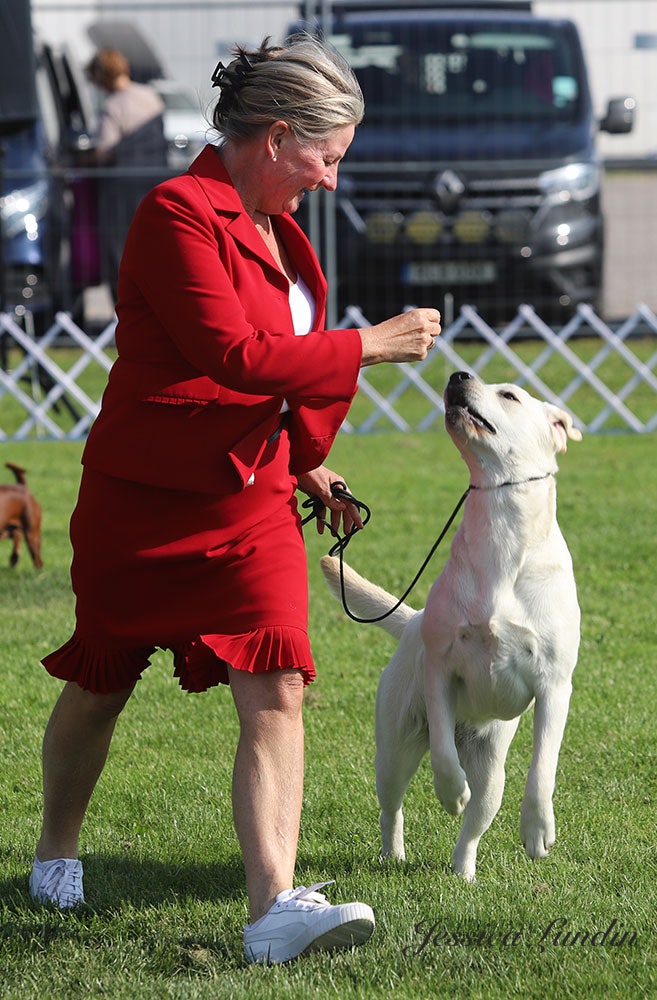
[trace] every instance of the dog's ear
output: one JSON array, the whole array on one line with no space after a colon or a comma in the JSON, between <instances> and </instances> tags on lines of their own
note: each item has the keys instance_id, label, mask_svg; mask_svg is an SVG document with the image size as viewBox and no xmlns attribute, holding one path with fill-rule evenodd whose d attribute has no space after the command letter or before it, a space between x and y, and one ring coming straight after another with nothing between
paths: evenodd
<instances>
[{"instance_id":1,"label":"dog's ear","mask_svg":"<svg viewBox=\"0 0 657 1000\"><path fill-rule=\"evenodd\" d=\"M544 403L557 447L558 452L562 453L567 451L567 442L568 438L575 441L582 441L582 436L581 431L573 425L573 420L570 414L566 411L548 402Z\"/></svg>"}]
</instances>

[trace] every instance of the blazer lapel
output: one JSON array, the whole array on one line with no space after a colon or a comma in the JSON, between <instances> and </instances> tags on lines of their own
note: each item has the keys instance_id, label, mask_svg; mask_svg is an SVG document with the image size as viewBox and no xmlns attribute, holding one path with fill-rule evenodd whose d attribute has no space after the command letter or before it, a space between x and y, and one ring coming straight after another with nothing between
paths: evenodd
<instances>
[{"instance_id":1,"label":"blazer lapel","mask_svg":"<svg viewBox=\"0 0 657 1000\"><path fill-rule=\"evenodd\" d=\"M250 255L255 255L274 271L278 271L257 231L253 222L245 211L242 202L215 147L208 144L190 166L189 170L195 177L218 216L224 218L224 228L229 231L233 239L247 249Z\"/></svg>"},{"instance_id":2,"label":"blazer lapel","mask_svg":"<svg viewBox=\"0 0 657 1000\"><path fill-rule=\"evenodd\" d=\"M216 213L225 219L225 228L231 236L266 266L274 284L287 289L288 282L271 257L252 220L245 211L241 200L215 147L208 144L190 166L188 171L194 175ZM310 242L298 225L288 213L276 217L275 224L290 256L316 299L315 327L322 327L326 306L326 282Z\"/></svg>"},{"instance_id":3,"label":"blazer lapel","mask_svg":"<svg viewBox=\"0 0 657 1000\"><path fill-rule=\"evenodd\" d=\"M276 218L276 225L286 247L289 257L296 265L301 276L315 297L315 316L314 329L322 329L326 307L327 291L326 282L313 249L307 237L291 215L283 214Z\"/></svg>"}]
</instances>

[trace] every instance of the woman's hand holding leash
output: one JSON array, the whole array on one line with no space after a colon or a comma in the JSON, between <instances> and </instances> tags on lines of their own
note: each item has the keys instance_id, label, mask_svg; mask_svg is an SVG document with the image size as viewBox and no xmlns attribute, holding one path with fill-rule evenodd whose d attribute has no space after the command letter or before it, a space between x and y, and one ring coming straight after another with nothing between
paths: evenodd
<instances>
[{"instance_id":1,"label":"woman's hand holding leash","mask_svg":"<svg viewBox=\"0 0 657 1000\"><path fill-rule=\"evenodd\" d=\"M365 523L356 504L350 500L346 485L339 476L324 466L319 467L298 477L299 489L310 496L310 501L304 502L303 508L312 507L313 512L311 517L316 517L318 534L323 534L326 525L335 537L339 537L340 522L346 538L355 531L363 528ZM326 519L326 508L331 511L330 524Z\"/></svg>"}]
</instances>

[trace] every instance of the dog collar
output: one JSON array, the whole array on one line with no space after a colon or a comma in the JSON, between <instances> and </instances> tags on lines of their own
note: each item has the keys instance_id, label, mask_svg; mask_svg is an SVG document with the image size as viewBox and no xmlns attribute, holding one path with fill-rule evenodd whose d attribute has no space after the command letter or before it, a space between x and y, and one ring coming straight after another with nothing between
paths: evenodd
<instances>
[{"instance_id":1,"label":"dog collar","mask_svg":"<svg viewBox=\"0 0 657 1000\"><path fill-rule=\"evenodd\" d=\"M549 472L541 476L528 477L528 479L517 481L507 481L502 483L489 486L479 486L471 483L468 489L485 491L508 487L523 485L529 483L546 479L555 475L555 472Z\"/></svg>"}]
</instances>

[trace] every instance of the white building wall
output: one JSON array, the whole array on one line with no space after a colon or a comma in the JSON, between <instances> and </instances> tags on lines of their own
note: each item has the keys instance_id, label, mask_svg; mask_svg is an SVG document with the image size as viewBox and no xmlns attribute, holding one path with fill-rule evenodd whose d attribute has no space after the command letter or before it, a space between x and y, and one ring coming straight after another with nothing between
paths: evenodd
<instances>
[{"instance_id":1,"label":"white building wall","mask_svg":"<svg viewBox=\"0 0 657 1000\"><path fill-rule=\"evenodd\" d=\"M598 145L603 158L657 156L657 0L533 0L536 14L572 19L579 28L587 60L594 103L597 113L602 117L609 97L632 96L637 102L635 129L630 135L612 137L601 132ZM653 47L639 47L652 42Z\"/></svg>"}]
</instances>

